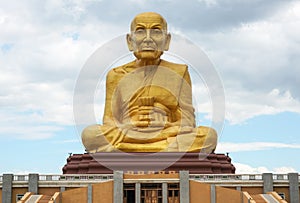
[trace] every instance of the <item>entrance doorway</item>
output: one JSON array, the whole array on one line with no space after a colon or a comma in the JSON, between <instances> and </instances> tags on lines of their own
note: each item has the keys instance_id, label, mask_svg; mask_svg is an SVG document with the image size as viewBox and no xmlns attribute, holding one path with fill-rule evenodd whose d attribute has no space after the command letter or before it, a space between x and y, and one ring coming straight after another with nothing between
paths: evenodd
<instances>
[{"instance_id":1,"label":"entrance doorway","mask_svg":"<svg viewBox=\"0 0 300 203\"><path fill-rule=\"evenodd\" d=\"M162 183L141 183L140 192L140 202L143 203L161 203L163 202L163 198ZM124 190L123 195L124 193L123 199L123 203L135 203L136 201L136 190L135 183L125 183L124 186ZM169 183L167 189L167 193L164 193L167 195L167 199L168 203L180 203L179 194L179 184L177 183Z\"/></svg>"},{"instance_id":2,"label":"entrance doorway","mask_svg":"<svg viewBox=\"0 0 300 203\"><path fill-rule=\"evenodd\" d=\"M123 203L135 203L135 184L124 184L124 190Z\"/></svg>"},{"instance_id":3,"label":"entrance doorway","mask_svg":"<svg viewBox=\"0 0 300 203\"><path fill-rule=\"evenodd\" d=\"M160 183L144 183L146 184L141 184L141 203L162 203L162 184Z\"/></svg>"}]
</instances>

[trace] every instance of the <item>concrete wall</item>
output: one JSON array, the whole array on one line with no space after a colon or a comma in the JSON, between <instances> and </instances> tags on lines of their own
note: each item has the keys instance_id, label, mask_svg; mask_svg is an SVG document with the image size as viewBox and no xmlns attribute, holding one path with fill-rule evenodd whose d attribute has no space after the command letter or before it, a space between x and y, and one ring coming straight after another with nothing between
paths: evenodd
<instances>
[{"instance_id":1,"label":"concrete wall","mask_svg":"<svg viewBox=\"0 0 300 203\"><path fill-rule=\"evenodd\" d=\"M16 201L16 195L19 194L26 194L24 193L28 192L28 188L27 187L25 188L13 188L12 193L12 203L15 203Z\"/></svg>"},{"instance_id":2,"label":"concrete wall","mask_svg":"<svg viewBox=\"0 0 300 203\"><path fill-rule=\"evenodd\" d=\"M62 202L66 202L66 203L70 202L83 203L87 203L88 195L88 188L86 187L82 187L84 188L79 188L66 191L61 193L62 197Z\"/></svg>"},{"instance_id":3,"label":"concrete wall","mask_svg":"<svg viewBox=\"0 0 300 203\"><path fill-rule=\"evenodd\" d=\"M229 189L217 186L216 187L216 203L228 203L230 202L235 203L239 203L244 199L244 195L240 191Z\"/></svg>"},{"instance_id":4,"label":"concrete wall","mask_svg":"<svg viewBox=\"0 0 300 203\"><path fill-rule=\"evenodd\" d=\"M290 202L289 193L289 188L287 187L274 187L274 191L278 193L284 193L285 195L285 200L288 202Z\"/></svg>"},{"instance_id":5,"label":"concrete wall","mask_svg":"<svg viewBox=\"0 0 300 203\"><path fill-rule=\"evenodd\" d=\"M200 203L198 202L205 203L240 203L243 201L246 203L248 202L246 196L241 192L234 189L230 189L218 186L213 186L209 184L202 183L194 181L190 181L190 203ZM215 202L213 202L212 196L215 200ZM210 192L212 192L215 191L214 195ZM215 189L213 190L210 188L214 187Z\"/></svg>"},{"instance_id":6,"label":"concrete wall","mask_svg":"<svg viewBox=\"0 0 300 203\"><path fill-rule=\"evenodd\" d=\"M96 184L92 186L92 196L93 202L97 203L98 202L113 203L113 181L108 181L110 182L107 182Z\"/></svg>"},{"instance_id":7,"label":"concrete wall","mask_svg":"<svg viewBox=\"0 0 300 203\"><path fill-rule=\"evenodd\" d=\"M109 203L113 203L113 181L107 181L109 182L105 182L92 185L92 202L96 203L101 202ZM62 198L62 202L66 202L67 203L69 202L88 203L88 188L86 187L82 187L84 188L69 189L61 193Z\"/></svg>"},{"instance_id":8,"label":"concrete wall","mask_svg":"<svg viewBox=\"0 0 300 203\"><path fill-rule=\"evenodd\" d=\"M39 190L39 194L47 195L51 196L56 192L60 192L60 188L56 188L48 187L50 188L46 187L48 188L45 187L41 188L40 186Z\"/></svg>"},{"instance_id":9,"label":"concrete wall","mask_svg":"<svg viewBox=\"0 0 300 203\"><path fill-rule=\"evenodd\" d=\"M261 194L263 193L263 187L242 187L241 190L249 193L250 195Z\"/></svg>"},{"instance_id":10,"label":"concrete wall","mask_svg":"<svg viewBox=\"0 0 300 203\"><path fill-rule=\"evenodd\" d=\"M211 199L210 198L211 194L210 193L210 185L190 180L192 181L188 182L190 183L190 203L200 203L198 202L205 203L210 203Z\"/></svg>"}]
</instances>

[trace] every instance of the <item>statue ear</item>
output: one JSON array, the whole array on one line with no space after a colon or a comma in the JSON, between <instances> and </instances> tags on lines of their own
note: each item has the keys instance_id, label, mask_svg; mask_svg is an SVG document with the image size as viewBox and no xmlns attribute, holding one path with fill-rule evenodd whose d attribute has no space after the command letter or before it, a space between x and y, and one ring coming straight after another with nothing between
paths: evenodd
<instances>
[{"instance_id":1,"label":"statue ear","mask_svg":"<svg viewBox=\"0 0 300 203\"><path fill-rule=\"evenodd\" d=\"M164 50L164 51L168 51L171 39L171 35L169 32L166 37L165 45Z\"/></svg>"},{"instance_id":2,"label":"statue ear","mask_svg":"<svg viewBox=\"0 0 300 203\"><path fill-rule=\"evenodd\" d=\"M133 50L132 39L131 34L127 34L126 36L127 44L129 51L133 51L134 49Z\"/></svg>"}]
</instances>

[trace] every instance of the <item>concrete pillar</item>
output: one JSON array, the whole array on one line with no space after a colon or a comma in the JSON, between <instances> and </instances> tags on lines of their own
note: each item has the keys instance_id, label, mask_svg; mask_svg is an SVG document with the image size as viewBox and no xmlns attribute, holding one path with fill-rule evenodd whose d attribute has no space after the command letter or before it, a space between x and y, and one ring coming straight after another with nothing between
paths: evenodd
<instances>
[{"instance_id":1,"label":"concrete pillar","mask_svg":"<svg viewBox=\"0 0 300 203\"><path fill-rule=\"evenodd\" d=\"M190 193L189 190L189 171L179 171L180 185L180 203L188 203L190 202L189 193Z\"/></svg>"},{"instance_id":2,"label":"concrete pillar","mask_svg":"<svg viewBox=\"0 0 300 203\"><path fill-rule=\"evenodd\" d=\"M32 192L36 194L38 194L38 188L39 174L29 174L28 185L28 192Z\"/></svg>"},{"instance_id":3,"label":"concrete pillar","mask_svg":"<svg viewBox=\"0 0 300 203\"><path fill-rule=\"evenodd\" d=\"M289 184L289 189L290 203L298 203L300 202L299 199L299 177L298 173L290 173L288 174Z\"/></svg>"},{"instance_id":4,"label":"concrete pillar","mask_svg":"<svg viewBox=\"0 0 300 203\"><path fill-rule=\"evenodd\" d=\"M2 203L11 203L12 201L12 188L13 174L3 174L2 185Z\"/></svg>"},{"instance_id":5,"label":"concrete pillar","mask_svg":"<svg viewBox=\"0 0 300 203\"><path fill-rule=\"evenodd\" d=\"M163 184L162 182L162 196L163 200L162 198L162 203L168 203L168 183L164 182Z\"/></svg>"},{"instance_id":6,"label":"concrete pillar","mask_svg":"<svg viewBox=\"0 0 300 203\"><path fill-rule=\"evenodd\" d=\"M135 203L140 203L141 201L141 184L139 183L135 183Z\"/></svg>"},{"instance_id":7,"label":"concrete pillar","mask_svg":"<svg viewBox=\"0 0 300 203\"><path fill-rule=\"evenodd\" d=\"M60 193L64 192L66 189L64 186L61 186L60 189ZM62 194L60 194L59 198L59 202L62 202Z\"/></svg>"},{"instance_id":8,"label":"concrete pillar","mask_svg":"<svg viewBox=\"0 0 300 203\"><path fill-rule=\"evenodd\" d=\"M92 203L92 185L90 184L88 184L88 196L87 203Z\"/></svg>"},{"instance_id":9,"label":"concrete pillar","mask_svg":"<svg viewBox=\"0 0 300 203\"><path fill-rule=\"evenodd\" d=\"M266 194L268 192L272 192L273 190L273 174L271 173L264 173L262 174L263 184L263 193Z\"/></svg>"},{"instance_id":10,"label":"concrete pillar","mask_svg":"<svg viewBox=\"0 0 300 203\"><path fill-rule=\"evenodd\" d=\"M114 199L114 203L122 203L123 201L123 172L121 171L114 171Z\"/></svg>"},{"instance_id":11,"label":"concrete pillar","mask_svg":"<svg viewBox=\"0 0 300 203\"><path fill-rule=\"evenodd\" d=\"M211 201L209 202L213 203L216 203L216 188L214 184L211 184L210 187L210 195Z\"/></svg>"}]
</instances>

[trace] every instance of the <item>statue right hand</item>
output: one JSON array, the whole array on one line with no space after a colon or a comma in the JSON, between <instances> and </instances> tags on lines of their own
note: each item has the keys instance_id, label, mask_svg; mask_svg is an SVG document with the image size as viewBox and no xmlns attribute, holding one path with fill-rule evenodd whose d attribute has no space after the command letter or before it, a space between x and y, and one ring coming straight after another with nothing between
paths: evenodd
<instances>
[{"instance_id":1,"label":"statue right hand","mask_svg":"<svg viewBox=\"0 0 300 203\"><path fill-rule=\"evenodd\" d=\"M161 127L165 126L168 120L168 119L165 113L155 107L151 106L144 106L140 107L134 120L134 125L137 127Z\"/></svg>"}]
</instances>

